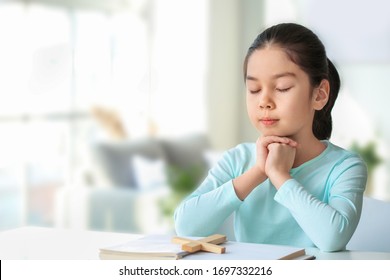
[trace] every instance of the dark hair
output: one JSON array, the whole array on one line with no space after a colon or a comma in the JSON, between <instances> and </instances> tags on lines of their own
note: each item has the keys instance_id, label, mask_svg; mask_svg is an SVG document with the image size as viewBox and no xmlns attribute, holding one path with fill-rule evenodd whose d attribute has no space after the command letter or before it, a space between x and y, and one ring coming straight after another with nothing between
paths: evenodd
<instances>
[{"instance_id":1,"label":"dark hair","mask_svg":"<svg viewBox=\"0 0 390 280\"><path fill-rule=\"evenodd\" d=\"M319 86L322 80L325 79L329 81L330 87L329 100L322 110L316 111L312 127L315 137L320 140L329 139L332 131L332 121L331 112L338 95L340 87L340 79L337 70L331 61L327 58L324 46L317 36L309 29L301 25L293 23L282 23L271 27L259 34L250 47L244 61L244 78L246 78L248 61L252 53L256 50L261 49L269 45L276 45L282 48L291 60L301 68L309 77L310 83L312 87Z\"/></svg>"}]
</instances>

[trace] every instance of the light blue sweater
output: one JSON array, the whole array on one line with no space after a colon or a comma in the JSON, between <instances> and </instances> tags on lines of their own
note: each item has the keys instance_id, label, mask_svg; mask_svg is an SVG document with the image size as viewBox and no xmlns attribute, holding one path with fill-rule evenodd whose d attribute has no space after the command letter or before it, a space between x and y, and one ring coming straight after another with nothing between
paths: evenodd
<instances>
[{"instance_id":1,"label":"light blue sweater","mask_svg":"<svg viewBox=\"0 0 390 280\"><path fill-rule=\"evenodd\" d=\"M367 177L366 165L358 155L343 149L327 141L322 141L328 146L320 155L296 168L292 169L290 173L293 178L285 182L278 192L268 179L254 189L243 202L238 198L233 187L232 180L243 173L255 164L256 156L256 148L254 143L241 144L230 150L225 152L218 164L212 168L203 183L188 197L177 208L174 215L177 234L185 236L205 236L215 233L227 217L235 212L235 223L234 227L237 240L243 242L264 243L308 247L316 246L323 251L335 251L344 249L356 229L361 214L363 193L365 188Z\"/></svg>"}]
</instances>

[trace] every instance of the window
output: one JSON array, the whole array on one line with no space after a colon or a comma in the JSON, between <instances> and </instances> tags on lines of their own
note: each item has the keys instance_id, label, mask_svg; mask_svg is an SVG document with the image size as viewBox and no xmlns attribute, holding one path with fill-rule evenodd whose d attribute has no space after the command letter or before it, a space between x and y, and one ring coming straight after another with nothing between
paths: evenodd
<instances>
[{"instance_id":1,"label":"window","mask_svg":"<svg viewBox=\"0 0 390 280\"><path fill-rule=\"evenodd\" d=\"M0 229L27 224L54 225L54 194L61 188L71 185L77 186L83 178L83 172L88 166L88 145L97 140L109 137L91 112L95 109L111 110L118 114L128 138L144 137L153 133L159 135L174 135L197 131L205 131L204 94L206 51L206 1L190 1L185 4L178 0L156 1L147 0L131 1L80 1L73 2L58 1L50 6L47 1L9 1L0 4L0 62L0 140Z\"/></svg>"}]
</instances>

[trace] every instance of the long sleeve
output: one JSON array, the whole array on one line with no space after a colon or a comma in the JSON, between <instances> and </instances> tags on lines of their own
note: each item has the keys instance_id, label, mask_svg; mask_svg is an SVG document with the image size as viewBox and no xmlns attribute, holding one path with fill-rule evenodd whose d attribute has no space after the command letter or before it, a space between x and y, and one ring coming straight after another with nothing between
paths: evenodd
<instances>
[{"instance_id":1,"label":"long sleeve","mask_svg":"<svg viewBox=\"0 0 390 280\"><path fill-rule=\"evenodd\" d=\"M204 236L212 234L220 227L227 217L229 217L234 211L238 209L242 202L237 196L233 188L232 180L235 176L234 164L236 156L234 151L232 150L225 153L217 165L210 170L207 177L195 192L194 192L182 202L176 210L174 215L176 234L187 236Z\"/></svg>"},{"instance_id":2,"label":"long sleeve","mask_svg":"<svg viewBox=\"0 0 390 280\"><path fill-rule=\"evenodd\" d=\"M354 232L357 226L360 217L362 205L362 199L367 177L367 170L365 164L357 157L349 157L342 162L342 164L335 166L332 175L324 185L328 186L324 195L323 201L315 197L306 190L310 186L304 186L294 179L288 180L279 190L275 196L275 200L287 208L300 226L318 248L324 251L335 251L344 249Z\"/></svg>"}]
</instances>

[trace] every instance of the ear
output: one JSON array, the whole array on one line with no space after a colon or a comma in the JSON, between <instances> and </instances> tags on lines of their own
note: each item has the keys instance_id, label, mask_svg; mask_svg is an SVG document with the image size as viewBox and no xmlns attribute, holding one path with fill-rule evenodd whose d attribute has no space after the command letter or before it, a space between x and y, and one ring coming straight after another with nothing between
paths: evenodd
<instances>
[{"instance_id":1,"label":"ear","mask_svg":"<svg viewBox=\"0 0 390 280\"><path fill-rule=\"evenodd\" d=\"M320 85L316 88L314 89L312 102L313 106L313 109L318 110L320 110L327 104L329 97L330 88L329 81L324 79L324 80L321 81Z\"/></svg>"}]
</instances>

